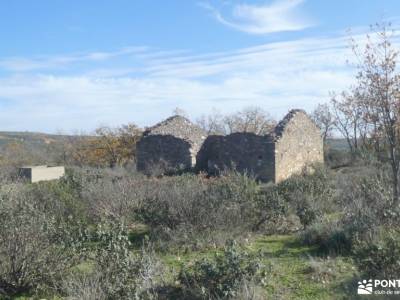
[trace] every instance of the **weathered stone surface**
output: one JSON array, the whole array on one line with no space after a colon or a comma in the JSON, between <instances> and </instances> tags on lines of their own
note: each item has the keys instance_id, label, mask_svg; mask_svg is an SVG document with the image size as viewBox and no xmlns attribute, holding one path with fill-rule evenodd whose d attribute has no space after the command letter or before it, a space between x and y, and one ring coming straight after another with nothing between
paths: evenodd
<instances>
[{"instance_id":1,"label":"weathered stone surface","mask_svg":"<svg viewBox=\"0 0 400 300\"><path fill-rule=\"evenodd\" d=\"M196 166L196 171L204 171L210 174L217 174L227 169L235 169L240 172L253 176L259 180L267 182L279 182L286 179L292 175L303 171L311 164L323 161L323 143L319 129L303 110L291 110L277 125L271 135L258 135L251 133L235 133L225 136L210 136L205 139L205 133L199 128L183 117L177 116L172 117L147 130L143 138L137 146L137 169L145 172L149 170L155 165L163 165L166 170L189 170Z\"/></svg>"},{"instance_id":2,"label":"weathered stone surface","mask_svg":"<svg viewBox=\"0 0 400 300\"><path fill-rule=\"evenodd\" d=\"M245 173L258 179L264 181L274 181L274 142L271 136L261 136L250 133L234 133L226 136L212 136L208 137L202 148L199 152L197 160L198 161L197 168L200 171L205 171L211 174L216 174L227 169L234 169L240 172Z\"/></svg>"},{"instance_id":3,"label":"weathered stone surface","mask_svg":"<svg viewBox=\"0 0 400 300\"><path fill-rule=\"evenodd\" d=\"M193 124L187 119L181 116L173 116L158 124L150 128L145 131L142 139L138 142L137 149L137 169L145 173L151 173L156 169L161 173L165 172L170 173L176 171L193 169L196 163L196 156L206 137L206 133L199 127Z\"/></svg>"},{"instance_id":4,"label":"weathered stone surface","mask_svg":"<svg viewBox=\"0 0 400 300\"><path fill-rule=\"evenodd\" d=\"M262 181L269 182L267 181L279 182L289 177L294 174L302 172L308 166L317 162L323 162L323 145L319 129L303 110L292 110L276 126L273 133L269 135L257 135L249 133L236 133L225 136L212 136L208 137L198 155L197 162L198 160L197 169L212 174L217 174L221 171L227 169L234 169L240 172L249 174Z\"/></svg>"},{"instance_id":5,"label":"weathered stone surface","mask_svg":"<svg viewBox=\"0 0 400 300\"><path fill-rule=\"evenodd\" d=\"M323 141L321 137L319 128L316 125L304 111L300 110L292 110L286 116L277 126L275 130L275 182L279 182L286 179L292 175L301 172L311 164L316 163L323 162Z\"/></svg>"}]
</instances>

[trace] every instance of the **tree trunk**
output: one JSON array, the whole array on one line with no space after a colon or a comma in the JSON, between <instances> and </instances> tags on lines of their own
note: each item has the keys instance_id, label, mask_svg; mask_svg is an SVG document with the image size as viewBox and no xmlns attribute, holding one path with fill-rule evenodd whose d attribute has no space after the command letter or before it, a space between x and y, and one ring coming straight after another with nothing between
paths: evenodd
<instances>
[{"instance_id":1,"label":"tree trunk","mask_svg":"<svg viewBox=\"0 0 400 300\"><path fill-rule=\"evenodd\" d=\"M396 180L395 187L394 187L396 190L394 194L394 199L395 205L399 205L400 201L400 183L399 185L400 177L400 169L398 164L397 166L397 170L396 175L394 179Z\"/></svg>"},{"instance_id":2,"label":"tree trunk","mask_svg":"<svg viewBox=\"0 0 400 300\"><path fill-rule=\"evenodd\" d=\"M400 189L399 182L399 167L397 163L393 161L392 161L391 165L392 169L392 183L393 195L394 205L398 205L399 203L399 194L400 196L399 187Z\"/></svg>"}]
</instances>

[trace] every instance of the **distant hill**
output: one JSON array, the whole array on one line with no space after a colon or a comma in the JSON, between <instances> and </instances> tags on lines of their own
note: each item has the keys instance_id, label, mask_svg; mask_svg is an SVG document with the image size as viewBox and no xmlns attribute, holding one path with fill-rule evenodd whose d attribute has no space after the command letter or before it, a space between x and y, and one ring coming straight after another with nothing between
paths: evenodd
<instances>
[{"instance_id":1,"label":"distant hill","mask_svg":"<svg viewBox=\"0 0 400 300\"><path fill-rule=\"evenodd\" d=\"M75 136L71 135L64 135L50 134L35 132L0 132L0 151L6 146L12 142L16 142L23 143L28 148L33 149L37 149L42 148L57 142L62 142L68 139L69 140ZM347 150L348 146L345 139L328 139L327 141L328 145L334 149L341 150Z\"/></svg>"},{"instance_id":2,"label":"distant hill","mask_svg":"<svg viewBox=\"0 0 400 300\"><path fill-rule=\"evenodd\" d=\"M336 138L334 139L327 139L327 143L332 149L345 151L349 149L349 147L346 140L342 138Z\"/></svg>"},{"instance_id":3,"label":"distant hill","mask_svg":"<svg viewBox=\"0 0 400 300\"><path fill-rule=\"evenodd\" d=\"M16 142L23 143L30 148L29 146L35 148L48 145L57 142L63 141L72 136L61 135L57 135L41 133L31 132L0 132L0 150L11 143Z\"/></svg>"},{"instance_id":4,"label":"distant hill","mask_svg":"<svg viewBox=\"0 0 400 300\"><path fill-rule=\"evenodd\" d=\"M0 162L4 162L22 164L51 164L55 163L64 156L65 145L72 143L74 143L74 139L85 139L85 136L69 135L50 134L34 132L0 132ZM17 144L17 147L8 147L14 144Z\"/></svg>"}]
</instances>

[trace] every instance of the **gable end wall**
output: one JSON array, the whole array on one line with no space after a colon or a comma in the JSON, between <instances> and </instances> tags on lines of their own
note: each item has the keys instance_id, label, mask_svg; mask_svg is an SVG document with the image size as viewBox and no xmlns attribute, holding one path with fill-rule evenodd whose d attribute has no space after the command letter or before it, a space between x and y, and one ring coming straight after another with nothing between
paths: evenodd
<instances>
[{"instance_id":1,"label":"gable end wall","mask_svg":"<svg viewBox=\"0 0 400 300\"><path fill-rule=\"evenodd\" d=\"M311 165L315 163L322 163L324 159L323 156L323 142L318 128L312 120L304 112L297 112L286 125L280 136L277 139L275 143L275 182L279 182L284 180L295 174L298 174L306 170Z\"/></svg>"}]
</instances>

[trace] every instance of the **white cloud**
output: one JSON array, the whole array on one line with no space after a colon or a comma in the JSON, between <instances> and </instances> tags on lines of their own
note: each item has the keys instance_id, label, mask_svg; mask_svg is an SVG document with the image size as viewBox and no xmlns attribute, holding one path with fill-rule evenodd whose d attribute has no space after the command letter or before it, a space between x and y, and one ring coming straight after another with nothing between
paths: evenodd
<instances>
[{"instance_id":1,"label":"white cloud","mask_svg":"<svg viewBox=\"0 0 400 300\"><path fill-rule=\"evenodd\" d=\"M193 119L215 108L225 113L229 113L249 105L262 107L278 119L290 109L296 108L312 109L318 103L329 100L329 91L339 91L349 86L353 79L353 70L346 64L346 58L352 57L347 45L346 37L340 35L335 37L313 38L265 44L254 47L216 53L196 54L179 51L162 51L149 49L138 52L127 51L121 55L122 49L110 53L120 53L106 58L102 55L85 55L90 62L83 71L72 63L68 72L58 72L59 64L48 70L41 70L41 74L30 72L11 72L0 77L0 130L29 130L54 132L59 129L70 131L83 129L89 131L101 124L117 125L133 121L141 126L148 126L168 116L176 106L184 108ZM129 65L132 62L141 61L141 65Z\"/></svg>"},{"instance_id":2,"label":"white cloud","mask_svg":"<svg viewBox=\"0 0 400 300\"><path fill-rule=\"evenodd\" d=\"M230 17L224 16L222 12L218 10L214 7L207 3L201 3L200 5L210 11L219 22L237 30L252 34L266 34L275 32L290 31L298 31L313 26L313 22L303 15L299 9L299 8L306 0L276 0L270 4L266 3L262 5L238 4L233 6Z\"/></svg>"},{"instance_id":3,"label":"white cloud","mask_svg":"<svg viewBox=\"0 0 400 300\"><path fill-rule=\"evenodd\" d=\"M105 61L114 58L134 54L139 54L148 51L148 47L128 47L112 52L98 52L78 53L67 55L43 56L31 58L17 57L12 57L0 59L0 70L2 69L7 71L20 72L25 72L49 69L64 68L75 63Z\"/></svg>"}]
</instances>

